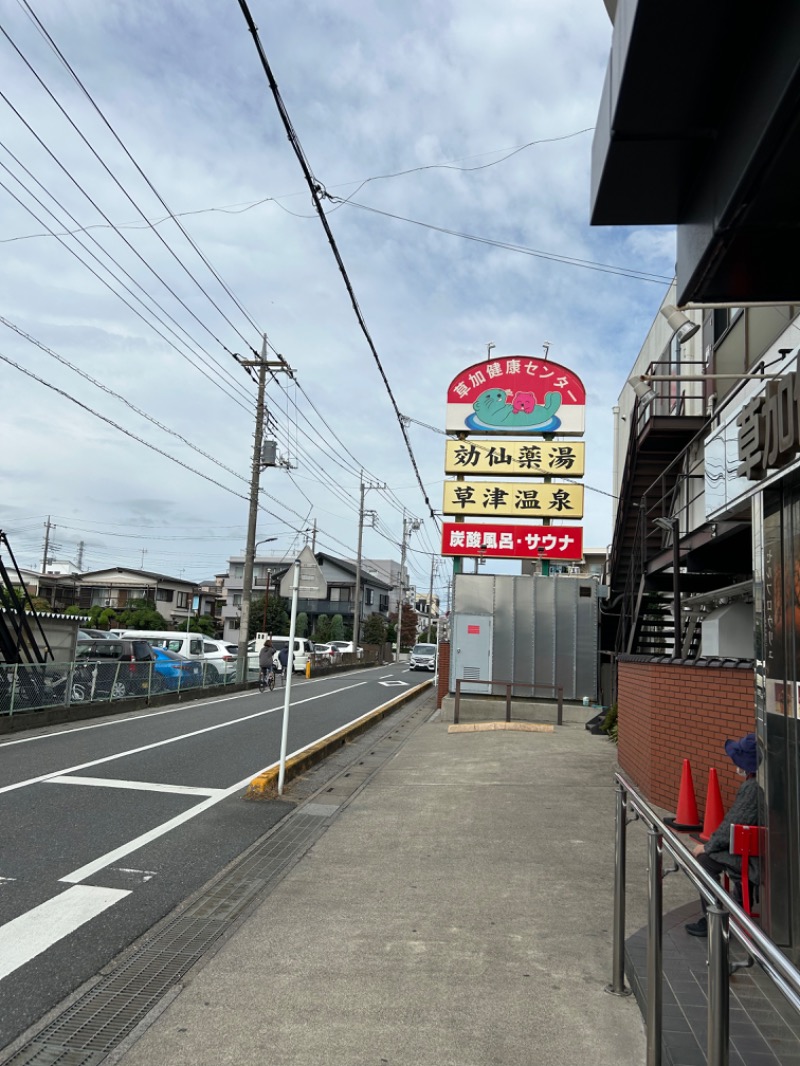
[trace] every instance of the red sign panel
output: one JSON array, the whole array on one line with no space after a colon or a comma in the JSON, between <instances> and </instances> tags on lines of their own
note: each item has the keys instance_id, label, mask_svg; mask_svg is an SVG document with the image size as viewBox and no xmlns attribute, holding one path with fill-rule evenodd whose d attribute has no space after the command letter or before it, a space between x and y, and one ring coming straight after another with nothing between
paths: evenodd
<instances>
[{"instance_id":1,"label":"red sign panel","mask_svg":"<svg viewBox=\"0 0 800 1066\"><path fill-rule=\"evenodd\" d=\"M580 561L583 557L583 530L581 526L488 524L466 522L462 523L444 523L442 554L446 556L457 556L499 558L541 558L568 561Z\"/></svg>"},{"instance_id":2,"label":"red sign panel","mask_svg":"<svg viewBox=\"0 0 800 1066\"><path fill-rule=\"evenodd\" d=\"M472 434L494 434L537 435L553 433L563 436L579 436L583 434L586 397L585 388L577 374L560 364L544 359L515 355L478 363L465 369L450 384L447 395L446 432L468 432Z\"/></svg>"},{"instance_id":3,"label":"red sign panel","mask_svg":"<svg viewBox=\"0 0 800 1066\"><path fill-rule=\"evenodd\" d=\"M472 634L476 635L480 633L480 626L473 624L468 624L467 629L468 634Z\"/></svg>"}]
</instances>

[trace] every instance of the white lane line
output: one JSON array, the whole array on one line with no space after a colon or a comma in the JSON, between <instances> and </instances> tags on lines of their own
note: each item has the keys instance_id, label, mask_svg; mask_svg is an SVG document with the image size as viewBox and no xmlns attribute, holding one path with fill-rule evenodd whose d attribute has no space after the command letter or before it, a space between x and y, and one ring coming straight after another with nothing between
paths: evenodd
<instances>
[{"instance_id":1,"label":"white lane line","mask_svg":"<svg viewBox=\"0 0 800 1066\"><path fill-rule=\"evenodd\" d=\"M59 776L48 778L46 783L67 784L125 789L205 796L209 797L219 795L223 790L216 788L207 788L154 783L139 781L72 776Z\"/></svg>"},{"instance_id":2,"label":"white lane line","mask_svg":"<svg viewBox=\"0 0 800 1066\"><path fill-rule=\"evenodd\" d=\"M129 890L113 889L81 885L71 888L0 927L0 981L13 972L129 894Z\"/></svg>"},{"instance_id":3,"label":"white lane line","mask_svg":"<svg viewBox=\"0 0 800 1066\"><path fill-rule=\"evenodd\" d=\"M53 772L0 787L0 794L49 780L54 777L62 776L129 756L188 739L220 729L228 728L265 715L283 712L282 705L228 721L131 749L70 767L62 768ZM365 685L366 681L361 682L338 689L321 693L302 700L294 701L290 706L295 707Z\"/></svg>"},{"instance_id":4,"label":"white lane line","mask_svg":"<svg viewBox=\"0 0 800 1066\"><path fill-rule=\"evenodd\" d=\"M234 794L249 785L257 776L279 765L277 760L267 766L250 773L240 781L224 790L220 794L194 806L181 814L154 828L59 879L62 882L76 884L155 840L209 809L222 800ZM376 713L394 701L390 700L376 708L373 708L357 718L340 726L305 747L311 747L337 734L343 729L353 726ZM286 759L291 759L306 749L302 748L289 754Z\"/></svg>"}]
</instances>

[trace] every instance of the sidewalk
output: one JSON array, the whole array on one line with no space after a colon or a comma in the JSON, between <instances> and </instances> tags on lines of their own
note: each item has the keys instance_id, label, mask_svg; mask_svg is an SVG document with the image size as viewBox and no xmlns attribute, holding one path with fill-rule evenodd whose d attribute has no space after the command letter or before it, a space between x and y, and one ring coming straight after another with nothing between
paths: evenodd
<instances>
[{"instance_id":1,"label":"sidewalk","mask_svg":"<svg viewBox=\"0 0 800 1066\"><path fill-rule=\"evenodd\" d=\"M123 1066L222 1066L229 1063L277 1066L390 1064L394 1066L641 1066L646 1057L642 1021L635 1000L604 993L611 976L615 746L572 721L550 733L499 731L450 734L441 718L426 716L397 753L338 813L326 832L209 959L186 976L181 990L132 1043L113 1052L110 1060ZM628 862L628 928L643 925L645 910L644 846L631 837ZM678 903L689 897L685 885L676 885Z\"/></svg>"}]
</instances>

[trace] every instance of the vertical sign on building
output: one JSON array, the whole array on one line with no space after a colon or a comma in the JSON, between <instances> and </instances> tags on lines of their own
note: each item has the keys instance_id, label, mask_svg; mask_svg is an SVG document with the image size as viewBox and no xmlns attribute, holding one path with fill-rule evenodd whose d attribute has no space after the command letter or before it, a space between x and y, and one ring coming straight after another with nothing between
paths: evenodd
<instances>
[{"instance_id":1,"label":"vertical sign on building","mask_svg":"<svg viewBox=\"0 0 800 1066\"><path fill-rule=\"evenodd\" d=\"M583 518L583 488L572 480L584 476L584 444L558 439L580 436L584 433L586 393L580 378L569 369L549 360L517 355L477 363L465 369L451 383L447 393L446 432L457 437L446 444L445 473L456 475L457 480L444 483L443 514L454 516L454 522L444 524L442 552L454 558L454 573L459 572L461 556L487 556L511 558L567 559L582 558L582 528L560 524L564 521ZM514 524L498 525L497 519L510 518Z\"/></svg>"}]
</instances>

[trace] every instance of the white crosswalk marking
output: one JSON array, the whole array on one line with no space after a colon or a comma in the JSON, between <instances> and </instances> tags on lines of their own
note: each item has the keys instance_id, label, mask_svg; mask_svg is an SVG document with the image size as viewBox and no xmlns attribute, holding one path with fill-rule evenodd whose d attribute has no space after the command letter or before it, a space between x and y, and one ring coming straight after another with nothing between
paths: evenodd
<instances>
[{"instance_id":1,"label":"white crosswalk marking","mask_svg":"<svg viewBox=\"0 0 800 1066\"><path fill-rule=\"evenodd\" d=\"M113 889L81 885L76 885L0 927L0 981L28 962L129 894L128 890Z\"/></svg>"}]
</instances>

